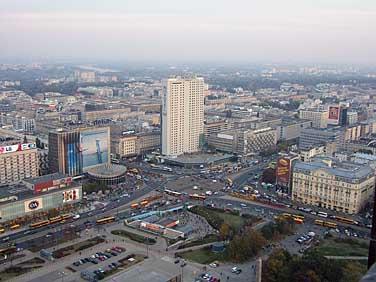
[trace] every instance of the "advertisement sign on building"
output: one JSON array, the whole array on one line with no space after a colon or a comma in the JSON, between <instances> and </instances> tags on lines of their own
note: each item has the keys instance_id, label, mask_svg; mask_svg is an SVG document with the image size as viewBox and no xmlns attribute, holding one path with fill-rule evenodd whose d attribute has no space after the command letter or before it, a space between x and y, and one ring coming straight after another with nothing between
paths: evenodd
<instances>
[{"instance_id":1,"label":"advertisement sign on building","mask_svg":"<svg viewBox=\"0 0 376 282\"><path fill-rule=\"evenodd\" d=\"M80 143L82 155L82 166L84 170L91 167L101 164L108 163L109 159L109 133L107 128L105 129L100 129L93 131L85 131L81 132L81 138Z\"/></svg>"},{"instance_id":2,"label":"advertisement sign on building","mask_svg":"<svg viewBox=\"0 0 376 282\"><path fill-rule=\"evenodd\" d=\"M42 198L36 198L34 199L28 200L24 202L25 212L33 212L39 210L43 208L43 203Z\"/></svg>"},{"instance_id":3,"label":"advertisement sign on building","mask_svg":"<svg viewBox=\"0 0 376 282\"><path fill-rule=\"evenodd\" d=\"M63 192L63 203L64 203L77 200L80 198L79 191L79 189L72 189Z\"/></svg>"},{"instance_id":4,"label":"advertisement sign on building","mask_svg":"<svg viewBox=\"0 0 376 282\"><path fill-rule=\"evenodd\" d=\"M279 158L277 163L276 178L276 182L279 183L289 184L290 169L290 165L291 163L289 159L283 158Z\"/></svg>"},{"instance_id":5,"label":"advertisement sign on building","mask_svg":"<svg viewBox=\"0 0 376 282\"><path fill-rule=\"evenodd\" d=\"M19 144L6 146L0 147L0 154L10 153L19 151L23 151L31 149L36 148L36 147L35 143L26 143L22 144Z\"/></svg>"},{"instance_id":6,"label":"advertisement sign on building","mask_svg":"<svg viewBox=\"0 0 376 282\"><path fill-rule=\"evenodd\" d=\"M70 177L65 178L57 179L53 180L53 186L59 186L64 185L69 186L72 182L72 178Z\"/></svg>"},{"instance_id":7,"label":"advertisement sign on building","mask_svg":"<svg viewBox=\"0 0 376 282\"><path fill-rule=\"evenodd\" d=\"M339 119L340 112L340 108L337 106L332 106L330 107L329 108L329 114L328 119L330 120L334 120L338 121Z\"/></svg>"}]
</instances>

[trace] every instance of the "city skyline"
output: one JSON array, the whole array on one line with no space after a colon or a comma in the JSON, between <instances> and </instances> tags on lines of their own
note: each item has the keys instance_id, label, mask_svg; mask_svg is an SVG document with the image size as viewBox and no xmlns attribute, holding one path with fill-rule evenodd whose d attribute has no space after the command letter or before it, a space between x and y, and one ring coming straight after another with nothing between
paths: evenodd
<instances>
[{"instance_id":1,"label":"city skyline","mask_svg":"<svg viewBox=\"0 0 376 282\"><path fill-rule=\"evenodd\" d=\"M369 36L369 28L376 23L376 3L369 1L311 1L301 1L291 0L280 3L274 0L262 1L214 1L178 3L167 0L150 3L144 1L107 1L103 4L99 1L63 1L65 2L39 0L28 3L7 0L2 3L0 22L0 32L5 43L0 46L0 59L9 61L22 60L32 61L55 60L142 61L158 62L205 61L230 62L335 63L376 64L371 52L376 46L376 40Z\"/></svg>"}]
</instances>

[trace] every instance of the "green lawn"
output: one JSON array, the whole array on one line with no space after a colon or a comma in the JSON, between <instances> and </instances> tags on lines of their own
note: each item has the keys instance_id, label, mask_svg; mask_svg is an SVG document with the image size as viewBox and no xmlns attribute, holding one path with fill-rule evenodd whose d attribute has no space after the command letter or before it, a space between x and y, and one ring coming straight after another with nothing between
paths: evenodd
<instances>
[{"instance_id":1,"label":"green lawn","mask_svg":"<svg viewBox=\"0 0 376 282\"><path fill-rule=\"evenodd\" d=\"M232 227L235 230L239 230L243 227L247 220L247 219L236 214L232 213L228 213L221 210L215 209L210 209L205 207L199 206L195 206L195 207L191 209L191 211L203 217L207 220L210 225L219 230L220 224L225 223ZM248 219L253 221L256 222L256 220Z\"/></svg>"},{"instance_id":2,"label":"green lawn","mask_svg":"<svg viewBox=\"0 0 376 282\"><path fill-rule=\"evenodd\" d=\"M238 230L242 228L245 223L245 219L244 218L240 216L227 213L217 212L215 212L218 216L224 220L224 222L231 226L236 230Z\"/></svg>"},{"instance_id":3,"label":"green lawn","mask_svg":"<svg viewBox=\"0 0 376 282\"><path fill-rule=\"evenodd\" d=\"M221 261L225 260L225 254L223 253L216 253L212 252L210 247L207 247L202 249L180 253L178 255L183 258L190 261L196 262L202 264L208 264L215 261Z\"/></svg>"},{"instance_id":4,"label":"green lawn","mask_svg":"<svg viewBox=\"0 0 376 282\"><path fill-rule=\"evenodd\" d=\"M202 245L209 243L215 242L220 240L219 236L214 234L211 234L206 236L201 240L199 239L197 240L195 240L180 246L179 249L181 249L195 246Z\"/></svg>"},{"instance_id":5,"label":"green lawn","mask_svg":"<svg viewBox=\"0 0 376 282\"><path fill-rule=\"evenodd\" d=\"M368 247L367 243L352 239L335 239L331 238L330 239L326 239L318 246L313 249L323 256L368 256Z\"/></svg>"},{"instance_id":6,"label":"green lawn","mask_svg":"<svg viewBox=\"0 0 376 282\"><path fill-rule=\"evenodd\" d=\"M150 238L134 233L129 232L124 230L115 230L111 231L112 234L128 238L134 241L145 244L152 245L156 243L156 240L152 238Z\"/></svg>"}]
</instances>

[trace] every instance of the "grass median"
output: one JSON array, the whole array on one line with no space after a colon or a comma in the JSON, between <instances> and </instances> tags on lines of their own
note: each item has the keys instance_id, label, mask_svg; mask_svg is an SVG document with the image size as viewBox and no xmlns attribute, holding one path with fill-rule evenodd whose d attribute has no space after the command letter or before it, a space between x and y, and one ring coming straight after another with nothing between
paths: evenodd
<instances>
[{"instance_id":1,"label":"grass median","mask_svg":"<svg viewBox=\"0 0 376 282\"><path fill-rule=\"evenodd\" d=\"M127 238L131 240L136 242L145 244L149 245L153 245L157 242L156 241L155 239L144 236L138 234L123 230L114 230L110 232L114 235L115 235Z\"/></svg>"}]
</instances>

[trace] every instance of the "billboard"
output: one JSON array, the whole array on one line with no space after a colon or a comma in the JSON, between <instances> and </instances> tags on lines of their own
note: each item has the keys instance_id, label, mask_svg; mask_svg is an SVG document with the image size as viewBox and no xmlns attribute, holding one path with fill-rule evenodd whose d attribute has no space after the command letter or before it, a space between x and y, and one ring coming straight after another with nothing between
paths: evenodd
<instances>
[{"instance_id":1,"label":"billboard","mask_svg":"<svg viewBox=\"0 0 376 282\"><path fill-rule=\"evenodd\" d=\"M284 158L279 158L277 163L276 178L276 182L280 184L281 183L289 184L290 168L291 163L290 159Z\"/></svg>"},{"instance_id":2,"label":"billboard","mask_svg":"<svg viewBox=\"0 0 376 282\"><path fill-rule=\"evenodd\" d=\"M110 144L109 143L109 132L108 128L99 128L95 130L85 131L81 131L80 142L82 157L82 167L84 171L91 167L102 164L108 163L110 154L109 149Z\"/></svg>"},{"instance_id":3,"label":"billboard","mask_svg":"<svg viewBox=\"0 0 376 282\"><path fill-rule=\"evenodd\" d=\"M13 145L5 146L0 147L0 154L10 153L19 151L23 151L31 149L36 148L36 144L34 143L24 143L22 144L17 144Z\"/></svg>"},{"instance_id":4,"label":"billboard","mask_svg":"<svg viewBox=\"0 0 376 282\"><path fill-rule=\"evenodd\" d=\"M334 120L338 121L339 119L340 112L340 108L337 106L330 106L329 109L329 114L328 119L330 120Z\"/></svg>"},{"instance_id":5,"label":"billboard","mask_svg":"<svg viewBox=\"0 0 376 282\"><path fill-rule=\"evenodd\" d=\"M53 180L53 186L69 185L72 183L72 179L71 177L67 177L65 178L57 179Z\"/></svg>"},{"instance_id":6,"label":"billboard","mask_svg":"<svg viewBox=\"0 0 376 282\"><path fill-rule=\"evenodd\" d=\"M73 201L80 199L80 190L78 189L70 189L72 190L67 190L63 192L63 203L65 203Z\"/></svg>"},{"instance_id":7,"label":"billboard","mask_svg":"<svg viewBox=\"0 0 376 282\"><path fill-rule=\"evenodd\" d=\"M43 202L42 198L36 198L34 199L28 200L24 202L25 212L25 213L29 212L33 212L38 210L43 209Z\"/></svg>"}]
</instances>

